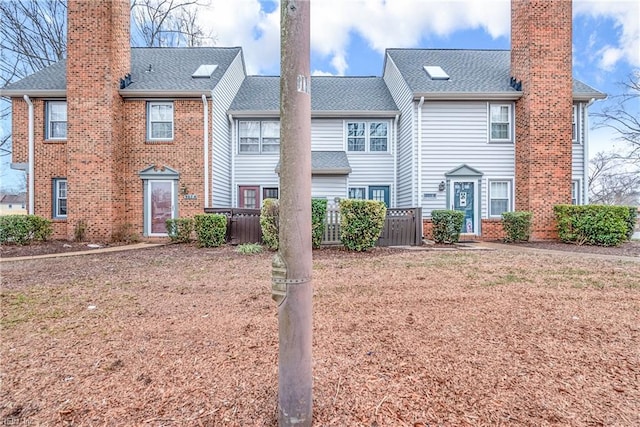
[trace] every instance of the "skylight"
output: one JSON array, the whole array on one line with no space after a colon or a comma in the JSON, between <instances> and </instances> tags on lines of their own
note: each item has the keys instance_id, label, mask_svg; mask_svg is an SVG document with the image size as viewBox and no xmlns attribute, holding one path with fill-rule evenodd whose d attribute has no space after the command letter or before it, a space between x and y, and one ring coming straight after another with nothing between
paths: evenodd
<instances>
[{"instance_id":1,"label":"skylight","mask_svg":"<svg viewBox=\"0 0 640 427\"><path fill-rule=\"evenodd\" d=\"M424 69L429 77L433 80L449 80L450 76L439 66L424 66Z\"/></svg>"},{"instance_id":2,"label":"skylight","mask_svg":"<svg viewBox=\"0 0 640 427\"><path fill-rule=\"evenodd\" d=\"M198 67L198 68L192 75L193 78L210 78L214 71L217 69L218 65L216 64L203 64Z\"/></svg>"}]
</instances>

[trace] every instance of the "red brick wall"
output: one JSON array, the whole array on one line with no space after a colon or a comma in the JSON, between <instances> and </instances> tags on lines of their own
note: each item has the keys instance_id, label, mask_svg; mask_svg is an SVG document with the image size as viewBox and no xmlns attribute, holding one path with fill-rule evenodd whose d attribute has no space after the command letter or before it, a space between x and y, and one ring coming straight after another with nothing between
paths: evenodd
<instances>
[{"instance_id":1,"label":"red brick wall","mask_svg":"<svg viewBox=\"0 0 640 427\"><path fill-rule=\"evenodd\" d=\"M127 100L124 104L124 113L127 118L122 124L126 148L118 166L119 173L123 178L123 192L125 196L125 222L133 225L140 235L143 231L143 183L138 173L151 165L168 167L180 173L179 187L187 189L188 194L196 194L197 200L187 200L179 193L178 216L189 217L203 212L204 203L203 104L201 99L182 99L174 101L174 140L167 142L146 142L146 100ZM211 116L209 114L209 129L212 129ZM212 107L209 99L209 112Z\"/></svg>"},{"instance_id":2,"label":"red brick wall","mask_svg":"<svg viewBox=\"0 0 640 427\"><path fill-rule=\"evenodd\" d=\"M116 172L116 153L123 149L120 127L122 120L122 101L118 93L120 79L130 71L129 2L121 0L70 0L68 4L67 101L68 130L67 137L68 172L68 203L67 236L72 239L75 227L81 220L87 224L87 237L110 240L116 221L121 221L124 202L120 177Z\"/></svg>"},{"instance_id":3,"label":"red brick wall","mask_svg":"<svg viewBox=\"0 0 640 427\"><path fill-rule=\"evenodd\" d=\"M505 233L500 220L494 219L481 219L481 235L472 237L475 239L473 240L486 241L499 240L505 238ZM425 239L433 240L433 225L431 219L423 219L423 235Z\"/></svg>"},{"instance_id":4,"label":"red brick wall","mask_svg":"<svg viewBox=\"0 0 640 427\"><path fill-rule=\"evenodd\" d=\"M554 204L571 203L571 155L572 145L571 128L572 106L572 9L571 0L512 0L511 71L513 77L522 82L523 97L516 103L516 159L516 209L533 212L532 239L550 239L558 237L553 212Z\"/></svg>"}]
</instances>

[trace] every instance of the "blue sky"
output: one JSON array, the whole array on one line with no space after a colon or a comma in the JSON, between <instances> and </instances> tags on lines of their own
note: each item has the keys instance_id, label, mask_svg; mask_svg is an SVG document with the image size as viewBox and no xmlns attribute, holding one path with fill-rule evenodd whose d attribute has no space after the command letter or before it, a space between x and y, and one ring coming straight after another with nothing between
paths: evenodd
<instances>
[{"instance_id":1,"label":"blue sky","mask_svg":"<svg viewBox=\"0 0 640 427\"><path fill-rule=\"evenodd\" d=\"M311 4L311 69L313 74L352 75L381 75L385 48L397 47L510 49L510 0L313 0ZM605 93L615 94L621 91L617 83L624 80L635 71L640 79L640 0L573 0L573 47L574 77ZM199 15L203 24L215 39L216 46L243 46L248 74L279 75L279 33L280 3L272 0L210 0L210 6L200 11ZM591 132L590 153L620 148L621 143L616 141L616 136L610 129L596 129ZM8 180L7 166L8 158L4 156L1 166L0 179ZM599 100L590 108L597 111L604 103ZM636 106L639 115L640 106Z\"/></svg>"}]
</instances>

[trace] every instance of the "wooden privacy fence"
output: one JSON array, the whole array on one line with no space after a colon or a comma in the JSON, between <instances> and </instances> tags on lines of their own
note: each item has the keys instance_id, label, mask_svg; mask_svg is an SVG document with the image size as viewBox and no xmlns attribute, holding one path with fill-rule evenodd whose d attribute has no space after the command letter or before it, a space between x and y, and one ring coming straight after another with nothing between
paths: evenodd
<instances>
[{"instance_id":1,"label":"wooden privacy fence","mask_svg":"<svg viewBox=\"0 0 640 427\"><path fill-rule=\"evenodd\" d=\"M407 245L418 246L422 244L422 208L395 208L387 209L387 213L384 226L380 237L377 242L377 246L403 246ZM227 242L232 244L255 243L261 242L260 209L216 208L205 208L205 213L213 213L224 214L227 218ZM324 245L340 245L340 215L338 207L327 207L327 218L322 243Z\"/></svg>"}]
</instances>

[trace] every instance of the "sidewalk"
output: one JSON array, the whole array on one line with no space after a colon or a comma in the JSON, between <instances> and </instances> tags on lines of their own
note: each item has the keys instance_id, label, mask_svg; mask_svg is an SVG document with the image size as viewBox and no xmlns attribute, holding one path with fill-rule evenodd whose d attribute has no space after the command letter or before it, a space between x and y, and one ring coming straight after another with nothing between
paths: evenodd
<instances>
[{"instance_id":1,"label":"sidewalk","mask_svg":"<svg viewBox=\"0 0 640 427\"><path fill-rule=\"evenodd\" d=\"M74 256L87 255L101 253L124 251L151 248L165 245L165 243L148 243L144 242L135 244L109 247L92 249L72 252L65 252L41 255L16 257L0 258L0 262L5 262L20 261L24 260L54 258Z\"/></svg>"}]
</instances>

